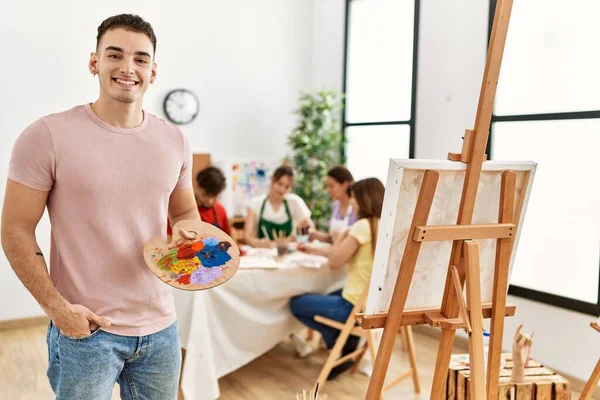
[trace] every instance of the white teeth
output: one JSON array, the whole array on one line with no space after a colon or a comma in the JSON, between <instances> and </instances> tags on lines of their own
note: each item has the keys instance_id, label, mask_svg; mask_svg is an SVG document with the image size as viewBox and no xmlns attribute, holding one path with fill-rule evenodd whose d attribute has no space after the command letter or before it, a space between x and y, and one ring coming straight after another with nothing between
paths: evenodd
<instances>
[{"instance_id":1,"label":"white teeth","mask_svg":"<svg viewBox=\"0 0 600 400\"><path fill-rule=\"evenodd\" d=\"M123 84L129 85L133 85L136 83L133 81L127 81L119 79L116 79L117 82Z\"/></svg>"}]
</instances>

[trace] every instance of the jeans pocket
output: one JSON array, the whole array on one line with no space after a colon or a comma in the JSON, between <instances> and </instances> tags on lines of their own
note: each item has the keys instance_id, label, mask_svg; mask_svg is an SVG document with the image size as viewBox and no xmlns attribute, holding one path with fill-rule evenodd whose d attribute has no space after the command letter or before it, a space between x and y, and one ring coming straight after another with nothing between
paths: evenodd
<instances>
[{"instance_id":1,"label":"jeans pocket","mask_svg":"<svg viewBox=\"0 0 600 400\"><path fill-rule=\"evenodd\" d=\"M98 329L97 329L93 331L92 330L91 334L86 336L77 338L68 336L59 331L59 335L63 338L68 341L75 342L82 342L87 341L94 337L102 330Z\"/></svg>"},{"instance_id":2,"label":"jeans pocket","mask_svg":"<svg viewBox=\"0 0 600 400\"><path fill-rule=\"evenodd\" d=\"M50 320L48 325L46 337L46 341L49 345L51 331L52 329L52 321Z\"/></svg>"}]
</instances>

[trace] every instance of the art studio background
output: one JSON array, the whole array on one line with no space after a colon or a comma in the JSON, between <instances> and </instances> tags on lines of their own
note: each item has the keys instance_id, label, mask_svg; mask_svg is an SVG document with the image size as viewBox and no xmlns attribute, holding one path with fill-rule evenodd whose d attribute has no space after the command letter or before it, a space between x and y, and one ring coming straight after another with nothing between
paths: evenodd
<instances>
[{"instance_id":1,"label":"art studio background","mask_svg":"<svg viewBox=\"0 0 600 400\"><path fill-rule=\"evenodd\" d=\"M97 24L109 15L124 12L138 13L152 23L157 34L158 79L146 94L145 109L165 119L163 100L171 90L184 87L199 98L199 114L191 124L180 126L195 153L210 153L213 163L227 171L229 189L233 182L233 164L258 163L270 169L292 154L287 141L297 122L298 94L321 90L346 91L346 108L343 114L347 163L357 179L375 175L384 181L389 157L445 159L448 151L459 151L464 130L473 126L489 34L490 2L480 0L380 2L372 9L367 0L273 0L208 2L177 0L166 5L157 1L120 2L108 0L92 5L81 2L5 2L0 5L2 58L0 88L0 195L3 195L11 148L22 128L41 116L96 99L98 85L86 68L87 58L94 45ZM600 217L596 156L600 141L600 75L600 57L593 49L600 34L600 6L590 1L534 1L515 1L493 119L490 159L537 161L539 166L517 259L508 302L517 305L517 315L506 319L504 347L509 350L513 332L520 323L535 332L534 357L568 376L585 382L600 354L599 335L588 326L600 313L599 271ZM43 312L16 277L2 253L0 257L0 323L41 316ZM46 215L36 233L44 251L49 252L49 222ZM238 213L239 203L230 190L222 198L232 216Z\"/></svg>"}]
</instances>

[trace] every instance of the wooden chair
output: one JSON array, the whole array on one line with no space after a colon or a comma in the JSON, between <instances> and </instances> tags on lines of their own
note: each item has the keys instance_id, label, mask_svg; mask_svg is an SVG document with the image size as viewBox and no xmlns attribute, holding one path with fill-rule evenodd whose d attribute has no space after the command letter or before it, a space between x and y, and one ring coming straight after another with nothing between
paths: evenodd
<instances>
[{"instance_id":1,"label":"wooden chair","mask_svg":"<svg viewBox=\"0 0 600 400\"><path fill-rule=\"evenodd\" d=\"M340 333L333 348L330 351L327 359L317 379L319 386L319 391L323 388L330 373L333 368L349 360L355 358L355 363L350 373L356 373L359 364L366 352L369 351L372 360L375 361L377 352L372 330L364 330L360 327L356 325L355 314L363 312L368 293L368 285L364 290L359 300L353 308L347 320L343 323L318 315L314 317L314 320L324 325L340 330ZM409 354L409 358L411 366L409 370L385 385L384 390L385 391L395 386L405 379L412 377L415 392L420 393L420 387L416 362L416 356L411 327L402 327L401 331L406 338L403 342ZM365 339L364 345L348 355L341 357L342 350L348 339L351 334Z\"/></svg>"}]
</instances>

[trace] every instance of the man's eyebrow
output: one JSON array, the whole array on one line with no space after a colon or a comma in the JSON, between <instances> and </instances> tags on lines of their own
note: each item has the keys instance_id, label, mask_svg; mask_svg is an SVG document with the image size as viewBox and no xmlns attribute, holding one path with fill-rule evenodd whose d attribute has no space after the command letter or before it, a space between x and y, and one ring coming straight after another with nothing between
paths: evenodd
<instances>
[{"instance_id":1,"label":"man's eyebrow","mask_svg":"<svg viewBox=\"0 0 600 400\"><path fill-rule=\"evenodd\" d=\"M114 46L109 46L107 47L106 47L105 51L107 51L111 50L123 53L124 52L122 48ZM137 51L133 54L140 56L145 56L151 58L152 58L150 54L146 52L142 51Z\"/></svg>"}]
</instances>

